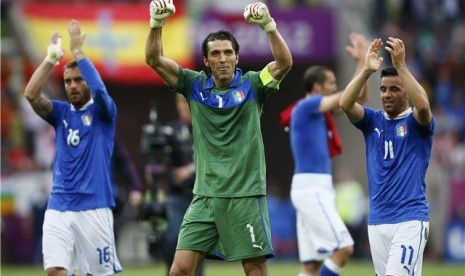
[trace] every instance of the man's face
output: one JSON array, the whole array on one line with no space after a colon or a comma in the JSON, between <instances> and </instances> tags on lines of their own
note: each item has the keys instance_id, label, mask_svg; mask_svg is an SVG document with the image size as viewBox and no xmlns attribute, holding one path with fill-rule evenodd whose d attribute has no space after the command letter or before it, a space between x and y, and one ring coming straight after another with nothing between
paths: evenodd
<instances>
[{"instance_id":1,"label":"man's face","mask_svg":"<svg viewBox=\"0 0 465 276\"><path fill-rule=\"evenodd\" d=\"M69 102L77 109L81 108L84 105L90 100L91 95L90 90L86 82L82 77L80 71L77 67L73 67L65 69L64 74L64 83L67 96Z\"/></svg>"},{"instance_id":2,"label":"man's face","mask_svg":"<svg viewBox=\"0 0 465 276\"><path fill-rule=\"evenodd\" d=\"M321 93L324 95L330 95L336 93L337 91L336 77L332 71L325 71L325 80L322 85L321 89Z\"/></svg>"},{"instance_id":3,"label":"man's face","mask_svg":"<svg viewBox=\"0 0 465 276\"><path fill-rule=\"evenodd\" d=\"M227 40L216 40L208 42L208 47L207 58L204 57L204 64L209 68L211 72L217 88L227 88L234 77L236 67L238 63L238 56L234 50L231 41Z\"/></svg>"},{"instance_id":4,"label":"man's face","mask_svg":"<svg viewBox=\"0 0 465 276\"><path fill-rule=\"evenodd\" d=\"M408 98L402 84L400 77L396 76L388 76L381 78L380 95L383 107L387 114L392 118L396 117L405 110L409 107L409 103Z\"/></svg>"}]
</instances>

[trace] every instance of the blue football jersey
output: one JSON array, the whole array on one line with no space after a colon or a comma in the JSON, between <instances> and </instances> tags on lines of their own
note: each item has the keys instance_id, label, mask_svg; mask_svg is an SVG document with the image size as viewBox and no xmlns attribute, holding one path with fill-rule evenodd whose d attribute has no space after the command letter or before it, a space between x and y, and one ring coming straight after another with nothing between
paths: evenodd
<instances>
[{"instance_id":1,"label":"blue football jersey","mask_svg":"<svg viewBox=\"0 0 465 276\"><path fill-rule=\"evenodd\" d=\"M414 118L412 109L407 110L395 119L390 119L381 111L376 111L365 107L365 114L363 119L354 125L362 131L365 139L366 147L366 163L368 174L370 205L368 224L380 224L397 223L412 220L429 220L429 207L426 197L425 175L430 159L432 144L432 138L434 130L434 118L427 127L420 125Z\"/></svg>"},{"instance_id":2,"label":"blue football jersey","mask_svg":"<svg viewBox=\"0 0 465 276\"><path fill-rule=\"evenodd\" d=\"M83 78L87 83L92 93L91 101L77 111L69 102L52 100L53 107L52 112L46 119L54 128L56 133L55 141L56 145L56 151L53 166L53 182L52 189L47 208L63 211L76 211L115 206L111 174L111 160L113 149L115 128L117 113L115 103L109 95L103 82L93 65L88 59L78 61L78 66Z\"/></svg>"},{"instance_id":3,"label":"blue football jersey","mask_svg":"<svg viewBox=\"0 0 465 276\"><path fill-rule=\"evenodd\" d=\"M316 173L331 174L331 158L328 146L327 127L326 120L324 114L319 111L319 106L323 96L321 95L316 95L300 100L294 108L291 119L290 132L290 137L291 149L293 154L295 167L294 173Z\"/></svg>"}]
</instances>

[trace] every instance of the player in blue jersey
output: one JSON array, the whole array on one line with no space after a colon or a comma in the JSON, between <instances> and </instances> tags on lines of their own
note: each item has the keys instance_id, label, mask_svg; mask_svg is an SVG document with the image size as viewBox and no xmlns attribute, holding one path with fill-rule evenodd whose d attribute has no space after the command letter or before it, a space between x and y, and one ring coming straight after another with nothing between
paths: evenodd
<instances>
[{"instance_id":1,"label":"player in blue jersey","mask_svg":"<svg viewBox=\"0 0 465 276\"><path fill-rule=\"evenodd\" d=\"M384 111L370 109L355 102L357 95L372 74L378 70L383 60L378 55L383 46L381 39L375 39L371 44L366 54L364 67L356 77L349 83L340 100L340 106L354 125L363 132L366 146L366 162L368 175L370 204L368 220L368 234L375 271L378 276L391 275L421 275L423 254L429 232L429 206L426 198L425 175L429 162L431 152L434 121L426 92L409 71L405 62L405 46L401 39L389 37L385 48L390 54L393 67L381 70L380 95Z\"/></svg>"},{"instance_id":2,"label":"player in blue jersey","mask_svg":"<svg viewBox=\"0 0 465 276\"><path fill-rule=\"evenodd\" d=\"M193 275L208 254L218 252L228 261L241 261L246 275L267 275L266 258L272 257L273 253L266 201L266 173L264 147L261 131L260 119L265 99L278 90L280 83L292 66L292 56L265 4L258 2L245 6L244 17L247 22L259 25L266 33L274 59L258 72L252 71L243 74L237 67L239 60L239 45L232 34L223 30L211 33L205 38L202 44L203 61L208 70L208 73L181 68L175 61L163 55L162 40L162 27L166 19L176 11L172 0L153 0L150 5L150 30L146 44L146 61L152 67L171 89L185 97L189 105L193 128L194 153L196 173L196 178L193 190L194 197L183 219L173 264L169 275Z\"/></svg>"},{"instance_id":3,"label":"player in blue jersey","mask_svg":"<svg viewBox=\"0 0 465 276\"><path fill-rule=\"evenodd\" d=\"M290 123L290 138L295 167L291 188L291 199L297 213L297 230L299 257L301 264L300 276L309 275L315 275L330 276L339 275L342 268L347 262L353 251L354 241L336 209L331 168L331 158L341 152L341 143L332 118L332 112L339 110L339 102L342 92L337 90L336 79L332 70L324 66L311 66L304 73L303 81L306 93L306 97L298 101L282 112L281 118L288 117L288 122L281 122L285 127ZM359 72L363 66L368 42L364 36L358 33L353 33L349 37L352 45L346 47L349 53L356 62L355 75ZM367 85L360 95L360 102L366 100L368 92Z\"/></svg>"},{"instance_id":4,"label":"player in blue jersey","mask_svg":"<svg viewBox=\"0 0 465 276\"><path fill-rule=\"evenodd\" d=\"M111 275L122 270L117 256L114 238L112 208L115 204L111 178L111 166L117 110L114 102L108 93L103 82L91 61L84 55L83 46L85 36L81 31L78 21L71 20L68 26L70 49L75 59L65 65L63 76L68 102L48 99L42 91L52 70L59 62L63 56L61 45L61 36L55 32L51 37L46 58L34 72L25 89L25 95L35 112L54 127L56 135L55 139L56 151L53 166L53 182L43 225L43 248L44 268L48 276L85 275Z\"/></svg>"}]
</instances>

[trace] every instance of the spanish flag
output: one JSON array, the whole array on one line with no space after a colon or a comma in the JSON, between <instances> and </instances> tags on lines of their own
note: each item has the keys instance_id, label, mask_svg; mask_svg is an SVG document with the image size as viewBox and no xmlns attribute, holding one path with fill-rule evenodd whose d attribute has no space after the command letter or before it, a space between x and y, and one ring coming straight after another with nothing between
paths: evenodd
<instances>
[{"instance_id":1,"label":"spanish flag","mask_svg":"<svg viewBox=\"0 0 465 276\"><path fill-rule=\"evenodd\" d=\"M38 54L45 57L50 38L53 32L59 32L63 38L63 47L65 51L65 57L60 63L59 68L63 68L66 63L73 58L69 50L69 37L67 31L68 22L72 19L80 21L81 31L87 33L84 45L84 51L88 57L96 66L104 81L109 81L128 84L161 84L162 80L158 76L145 62L145 43L149 30L149 3L113 3L109 2L101 3L97 2L91 3L65 2L35 2L21 4L21 10L25 19L28 32L31 36L35 48L40 49ZM168 19L163 28L163 38L164 54L177 62L184 67L190 67L194 64L193 53L189 38L189 22L182 1L178 1L176 7L176 13ZM61 75L62 70L54 70Z\"/></svg>"}]
</instances>

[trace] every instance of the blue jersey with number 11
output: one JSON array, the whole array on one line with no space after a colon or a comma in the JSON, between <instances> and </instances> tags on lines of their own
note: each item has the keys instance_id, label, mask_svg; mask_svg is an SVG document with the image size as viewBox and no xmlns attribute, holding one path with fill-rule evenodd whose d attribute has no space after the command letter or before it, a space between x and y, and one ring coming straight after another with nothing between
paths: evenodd
<instances>
[{"instance_id":1,"label":"blue jersey with number 11","mask_svg":"<svg viewBox=\"0 0 465 276\"><path fill-rule=\"evenodd\" d=\"M46 119L55 129L56 152L53 167L53 180L52 191L49 199L48 208L63 211L78 211L115 206L111 178L111 158L113 149L115 126L117 113L115 104L109 95L98 73L91 62L87 59L78 61L78 66L83 78L87 83L92 93L92 99L78 111L70 103L52 100L53 106L52 112Z\"/></svg>"},{"instance_id":2,"label":"blue jersey with number 11","mask_svg":"<svg viewBox=\"0 0 465 276\"><path fill-rule=\"evenodd\" d=\"M368 173L370 205L368 224L385 224L396 223L413 220L429 220L429 207L426 197L425 176L431 154L434 120L424 127L415 120L411 108L404 112L395 119L389 119L383 112L370 109L365 107L365 116L361 121L353 124L363 132L366 145L366 164Z\"/></svg>"}]
</instances>

